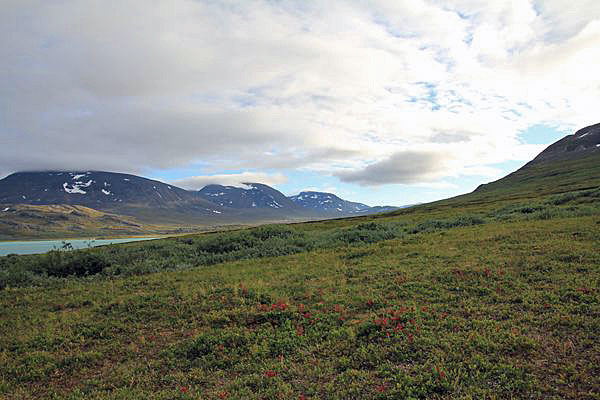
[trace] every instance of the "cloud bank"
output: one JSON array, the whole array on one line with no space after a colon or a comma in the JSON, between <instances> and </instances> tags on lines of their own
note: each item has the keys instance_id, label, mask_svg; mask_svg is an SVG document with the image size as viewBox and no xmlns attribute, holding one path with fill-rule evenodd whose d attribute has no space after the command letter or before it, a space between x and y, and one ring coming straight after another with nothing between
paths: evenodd
<instances>
[{"instance_id":1,"label":"cloud bank","mask_svg":"<svg viewBox=\"0 0 600 400\"><path fill-rule=\"evenodd\" d=\"M427 181L431 181L443 176L445 159L442 154L431 152L423 152L406 151L396 153L384 160L371 164L363 169L356 171L341 171L336 174L343 182L356 183L363 185L378 185L391 183L410 184Z\"/></svg>"},{"instance_id":2,"label":"cloud bank","mask_svg":"<svg viewBox=\"0 0 600 400\"><path fill-rule=\"evenodd\" d=\"M213 169L260 170L306 169L336 176L345 181L362 184L421 183L459 174L478 174L491 164L532 158L540 147L523 145L518 133L535 124L546 124L566 131L597 122L597 101L600 96L600 76L592 63L600 58L600 1L581 0L576 8L557 0L460 0L451 2L415 0L328 1L324 2L248 0L240 1L159 1L125 0L110 4L100 0L56 1L6 1L0 3L0 176L21 169L104 169L130 172L180 167L200 163Z\"/></svg>"}]
</instances>

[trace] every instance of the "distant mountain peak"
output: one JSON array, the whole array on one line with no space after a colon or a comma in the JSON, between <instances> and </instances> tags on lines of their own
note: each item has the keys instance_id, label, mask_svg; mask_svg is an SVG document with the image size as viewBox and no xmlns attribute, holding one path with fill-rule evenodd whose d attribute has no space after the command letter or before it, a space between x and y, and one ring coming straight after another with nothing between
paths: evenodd
<instances>
[{"instance_id":1,"label":"distant mountain peak","mask_svg":"<svg viewBox=\"0 0 600 400\"><path fill-rule=\"evenodd\" d=\"M308 209L317 210L324 213L336 215L350 215L364 213L371 209L369 206L361 203L347 201L340 198L334 194L325 192L309 191L302 191L297 195L289 197L292 201L300 206Z\"/></svg>"},{"instance_id":2,"label":"distant mountain peak","mask_svg":"<svg viewBox=\"0 0 600 400\"><path fill-rule=\"evenodd\" d=\"M258 183L242 183L243 187L218 185L217 184L207 185L198 192L198 196L222 206L237 209L253 209L260 208L283 209L295 210L299 208L280 192L270 186Z\"/></svg>"}]
</instances>

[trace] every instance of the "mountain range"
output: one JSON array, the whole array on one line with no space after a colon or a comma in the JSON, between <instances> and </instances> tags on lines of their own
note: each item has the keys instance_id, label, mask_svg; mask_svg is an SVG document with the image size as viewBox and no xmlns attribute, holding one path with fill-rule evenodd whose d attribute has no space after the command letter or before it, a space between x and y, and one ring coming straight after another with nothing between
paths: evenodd
<instances>
[{"instance_id":1,"label":"mountain range","mask_svg":"<svg viewBox=\"0 0 600 400\"><path fill-rule=\"evenodd\" d=\"M19 204L33 206L57 205L82 206L105 212L134 217L150 223L190 223L211 224L318 219L368 214L397 209L397 207L370 207L364 204L343 200L331 193L315 192L303 192L296 196L287 197L279 191L267 185L258 183L246 183L236 186L209 185L198 191L186 190L176 186L130 174L99 171L36 171L13 173L0 181L0 205L9 212L12 206Z\"/></svg>"}]
</instances>

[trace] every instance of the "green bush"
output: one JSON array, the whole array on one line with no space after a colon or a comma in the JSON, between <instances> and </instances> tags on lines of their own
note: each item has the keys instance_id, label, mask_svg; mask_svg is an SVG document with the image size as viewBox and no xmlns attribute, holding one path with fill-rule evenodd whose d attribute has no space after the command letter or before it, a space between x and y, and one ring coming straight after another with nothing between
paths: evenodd
<instances>
[{"instance_id":1,"label":"green bush","mask_svg":"<svg viewBox=\"0 0 600 400\"><path fill-rule=\"evenodd\" d=\"M373 243L394 238L398 235L397 230L394 226L387 224L379 224L372 222L360 224L352 228L340 231L334 236L337 241L347 244L368 243Z\"/></svg>"},{"instance_id":2,"label":"green bush","mask_svg":"<svg viewBox=\"0 0 600 400\"><path fill-rule=\"evenodd\" d=\"M430 220L419 224L408 232L414 234L424 232L430 232L438 230L455 228L456 227L469 226L483 224L486 222L482 218L474 216L461 216L453 219L439 220Z\"/></svg>"},{"instance_id":3,"label":"green bush","mask_svg":"<svg viewBox=\"0 0 600 400\"><path fill-rule=\"evenodd\" d=\"M570 193L569 193L554 197L549 200L549 203L553 205L561 205L571 201L579 197L578 194L572 192Z\"/></svg>"},{"instance_id":4,"label":"green bush","mask_svg":"<svg viewBox=\"0 0 600 400\"><path fill-rule=\"evenodd\" d=\"M67 253L56 250L53 250L46 254L45 262L40 265L43 272L50 276L61 277L75 276L79 277L98 274L102 272L105 268L109 267L110 263L100 254L87 252L71 252Z\"/></svg>"}]
</instances>

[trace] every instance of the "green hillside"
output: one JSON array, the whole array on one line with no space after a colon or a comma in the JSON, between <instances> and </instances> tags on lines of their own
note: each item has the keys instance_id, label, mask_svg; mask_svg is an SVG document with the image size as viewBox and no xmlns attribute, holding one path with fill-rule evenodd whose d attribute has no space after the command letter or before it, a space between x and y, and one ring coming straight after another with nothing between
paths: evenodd
<instances>
[{"instance_id":1,"label":"green hillside","mask_svg":"<svg viewBox=\"0 0 600 400\"><path fill-rule=\"evenodd\" d=\"M87 250L0 258L0 398L23 399L500 399L515 398L600 399L600 252L600 158L594 154L580 159L532 164L471 194L382 215L299 224L271 226L102 247Z\"/></svg>"},{"instance_id":2,"label":"green hillside","mask_svg":"<svg viewBox=\"0 0 600 400\"><path fill-rule=\"evenodd\" d=\"M555 162L545 162L528 164L523 168L497 181L480 186L475 192L454 199L449 203L468 204L479 201L483 202L510 199L533 198L549 194L563 193L578 190L584 190L600 186L600 152L595 152L580 159L568 160L562 160Z\"/></svg>"}]
</instances>

